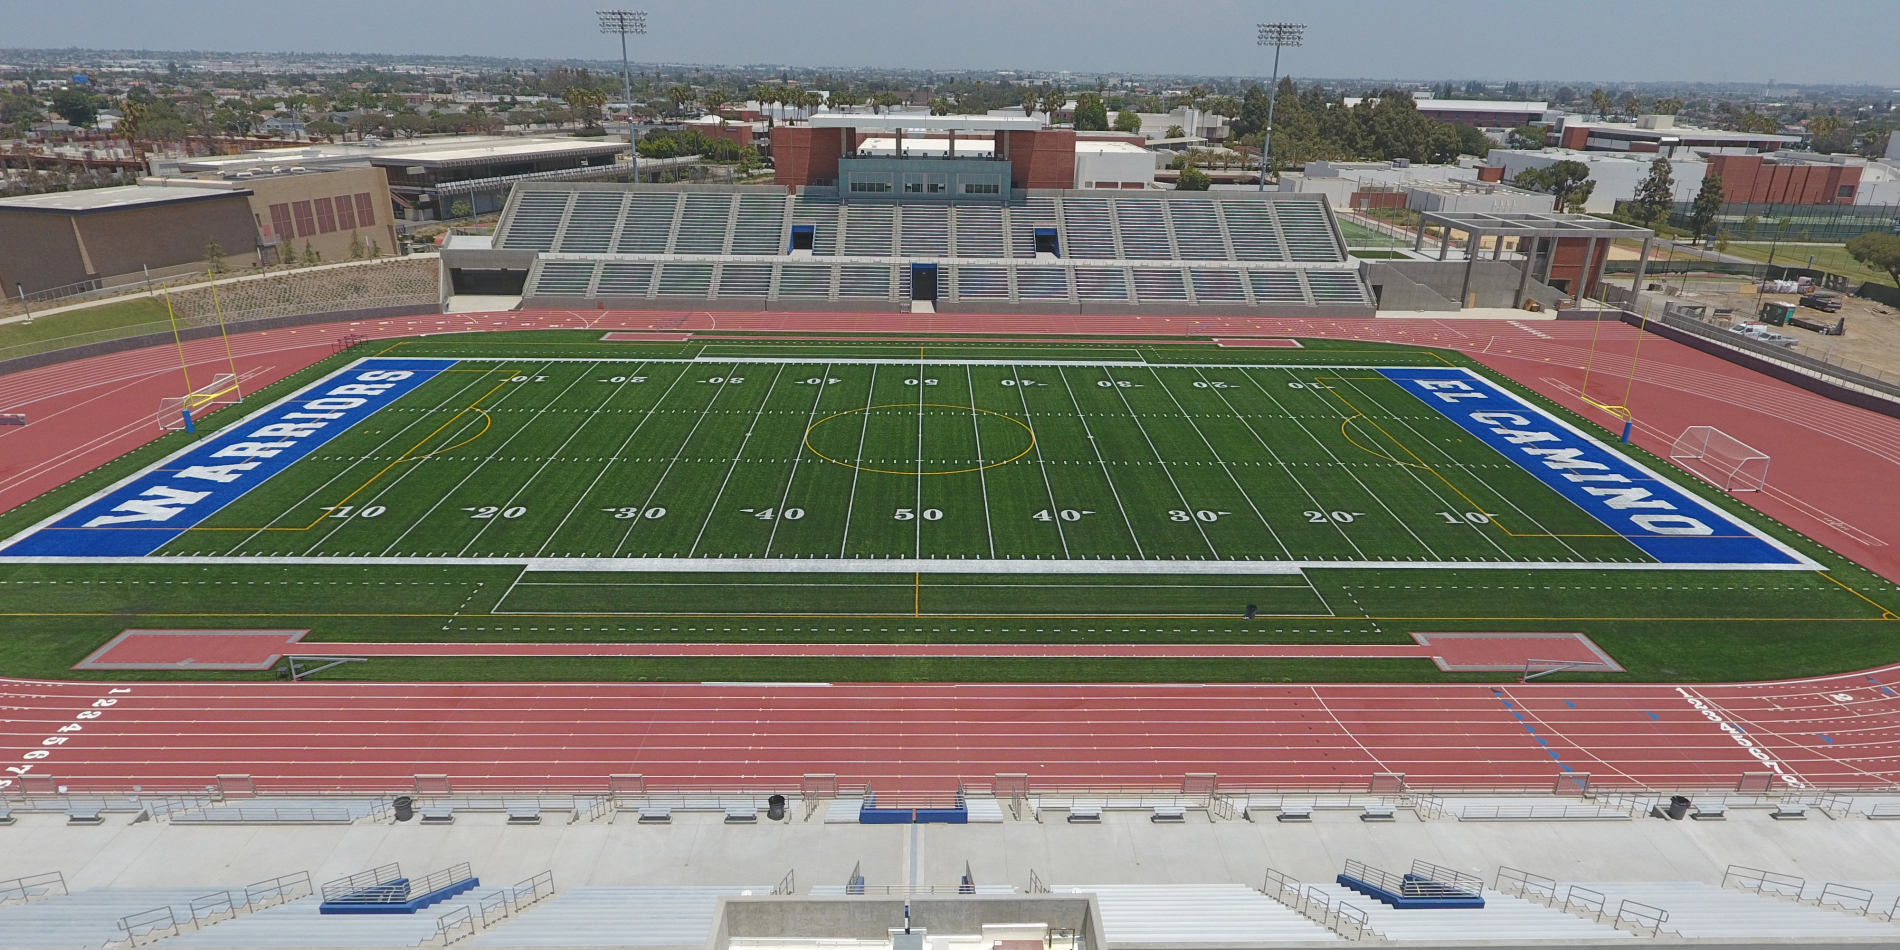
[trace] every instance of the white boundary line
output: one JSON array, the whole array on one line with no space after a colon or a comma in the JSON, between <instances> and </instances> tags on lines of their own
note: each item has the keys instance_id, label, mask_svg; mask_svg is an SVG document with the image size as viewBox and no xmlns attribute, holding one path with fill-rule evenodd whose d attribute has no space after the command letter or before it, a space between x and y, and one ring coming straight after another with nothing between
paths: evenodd
<instances>
[{"instance_id":1,"label":"white boundary line","mask_svg":"<svg viewBox=\"0 0 1900 950\"><path fill-rule=\"evenodd\" d=\"M0 556L0 564L63 564L520 565L527 571L816 573L846 570L883 573L1150 574L1281 574L1313 569L1438 569L1700 571L1824 571L1828 569L1619 451L1514 394L1467 367L1441 367L1457 369L1514 402L1625 461L1634 468L1701 504L1706 510L1795 559L1788 565L1719 562L1678 564L1602 562L1343 561L1325 560L1254 561L963 559L818 558L814 559L739 558L515 558L301 557L160 557L116 558L47 556ZM841 358L827 362L846 365L1051 366L1206 369L1208 364L1165 364L1111 362ZM194 442L1 542L1 548L54 523L111 492L188 453L199 444ZM734 359L542 358L541 363L813 364L816 360L784 358ZM234 422L239 426L377 357L363 357ZM1299 364L1248 364L1247 368L1310 369L1415 369L1419 367ZM521 362L520 358L450 358L460 362Z\"/></svg>"},{"instance_id":2,"label":"white boundary line","mask_svg":"<svg viewBox=\"0 0 1900 950\"><path fill-rule=\"evenodd\" d=\"M333 565L522 565L527 571L801 573L865 572L870 573L1155 574L1244 575L1286 574L1313 569L1563 570L1664 571L1813 571L1808 564L1697 563L1671 564L1636 562L1507 562L1311 560L1292 561L980 559L842 558L665 558L661 557L581 558L501 557L473 558L427 557L116 557L81 558L46 556L0 557L0 564L28 564Z\"/></svg>"}]
</instances>

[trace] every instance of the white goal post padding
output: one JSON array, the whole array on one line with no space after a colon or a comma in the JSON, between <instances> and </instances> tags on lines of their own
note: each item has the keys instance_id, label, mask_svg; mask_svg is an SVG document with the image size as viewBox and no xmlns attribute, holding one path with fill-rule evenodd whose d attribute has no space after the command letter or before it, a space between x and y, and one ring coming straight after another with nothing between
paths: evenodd
<instances>
[{"instance_id":1,"label":"white goal post padding","mask_svg":"<svg viewBox=\"0 0 1900 950\"><path fill-rule=\"evenodd\" d=\"M1770 459L1768 455L1711 426L1692 426L1685 429L1672 448L1670 458L1686 469L1730 492L1759 491L1764 488Z\"/></svg>"},{"instance_id":2,"label":"white goal post padding","mask_svg":"<svg viewBox=\"0 0 1900 950\"><path fill-rule=\"evenodd\" d=\"M182 397L164 397L157 418L158 427L165 431L175 431L185 429L184 414L188 411L195 420L218 406L241 403L243 399L239 382L235 375L229 373L217 375L209 385L196 389Z\"/></svg>"}]
</instances>

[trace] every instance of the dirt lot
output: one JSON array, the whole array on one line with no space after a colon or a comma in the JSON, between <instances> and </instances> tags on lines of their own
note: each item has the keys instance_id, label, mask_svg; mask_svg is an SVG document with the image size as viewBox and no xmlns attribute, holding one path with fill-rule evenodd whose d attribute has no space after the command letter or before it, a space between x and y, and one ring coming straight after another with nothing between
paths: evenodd
<instances>
[{"instance_id":1,"label":"dirt lot","mask_svg":"<svg viewBox=\"0 0 1900 950\"><path fill-rule=\"evenodd\" d=\"M1843 317L1847 320L1844 336L1826 336L1794 327L1780 328L1776 331L1802 341L1797 351L1837 363L1852 369L1862 369L1857 363L1884 373L1890 379L1900 380L1900 311L1874 301L1842 295L1843 309L1832 314L1801 307L1797 313L1814 321L1831 323ZM1669 299L1683 306L1707 306L1711 313L1720 309L1732 309L1734 322L1751 321L1764 301L1798 302L1801 296L1789 294L1758 295L1752 286L1731 278L1720 280L1691 278L1679 293L1668 294ZM1669 283L1672 289L1683 285L1677 277Z\"/></svg>"}]
</instances>

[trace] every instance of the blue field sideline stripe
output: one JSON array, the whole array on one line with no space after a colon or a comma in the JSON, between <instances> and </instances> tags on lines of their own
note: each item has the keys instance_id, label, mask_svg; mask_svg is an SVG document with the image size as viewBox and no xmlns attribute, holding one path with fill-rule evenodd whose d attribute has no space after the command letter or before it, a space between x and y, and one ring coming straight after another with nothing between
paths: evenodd
<instances>
[{"instance_id":1,"label":"blue field sideline stripe","mask_svg":"<svg viewBox=\"0 0 1900 950\"><path fill-rule=\"evenodd\" d=\"M1518 465L1661 563L1751 566L1820 565L1624 455L1466 368L1380 369L1380 373Z\"/></svg>"},{"instance_id":2,"label":"blue field sideline stripe","mask_svg":"<svg viewBox=\"0 0 1900 950\"><path fill-rule=\"evenodd\" d=\"M1 547L0 556L126 557L148 555L332 439L455 364L456 360L369 358L336 372L286 399L164 461Z\"/></svg>"}]
</instances>

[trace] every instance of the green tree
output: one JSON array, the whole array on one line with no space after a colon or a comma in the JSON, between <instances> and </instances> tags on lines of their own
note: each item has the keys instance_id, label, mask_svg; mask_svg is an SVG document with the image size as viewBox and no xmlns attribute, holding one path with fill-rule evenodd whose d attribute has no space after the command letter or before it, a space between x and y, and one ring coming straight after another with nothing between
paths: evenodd
<instances>
[{"instance_id":1,"label":"green tree","mask_svg":"<svg viewBox=\"0 0 1900 950\"><path fill-rule=\"evenodd\" d=\"M473 216L473 206L467 198L456 200L450 207L450 213L453 218L464 218Z\"/></svg>"},{"instance_id":2,"label":"green tree","mask_svg":"<svg viewBox=\"0 0 1900 950\"><path fill-rule=\"evenodd\" d=\"M1682 110L1685 104L1681 98L1659 98L1650 102L1650 109L1653 114L1666 115L1676 115Z\"/></svg>"},{"instance_id":3,"label":"green tree","mask_svg":"<svg viewBox=\"0 0 1900 950\"><path fill-rule=\"evenodd\" d=\"M307 239L302 257L302 262L304 266L312 266L321 263L321 257L319 253L315 251L310 242Z\"/></svg>"},{"instance_id":4,"label":"green tree","mask_svg":"<svg viewBox=\"0 0 1900 950\"><path fill-rule=\"evenodd\" d=\"M1077 96L1072 126L1078 131L1107 131L1109 128L1105 103L1099 94L1088 92Z\"/></svg>"},{"instance_id":5,"label":"green tree","mask_svg":"<svg viewBox=\"0 0 1900 950\"><path fill-rule=\"evenodd\" d=\"M1728 230L1724 229L1717 232L1715 246L1718 252L1725 253L1728 251L1730 244L1730 234Z\"/></svg>"},{"instance_id":6,"label":"green tree","mask_svg":"<svg viewBox=\"0 0 1900 950\"><path fill-rule=\"evenodd\" d=\"M1132 110L1123 110L1117 113L1114 124L1114 130L1123 132L1139 134L1142 130L1142 121L1139 114Z\"/></svg>"},{"instance_id":7,"label":"green tree","mask_svg":"<svg viewBox=\"0 0 1900 950\"><path fill-rule=\"evenodd\" d=\"M1170 125L1164 134L1164 137L1172 139L1184 138L1187 134L1185 130L1179 125Z\"/></svg>"},{"instance_id":8,"label":"green tree","mask_svg":"<svg viewBox=\"0 0 1900 950\"><path fill-rule=\"evenodd\" d=\"M359 233L353 229L349 248L350 260L363 260L367 254L367 249Z\"/></svg>"},{"instance_id":9,"label":"green tree","mask_svg":"<svg viewBox=\"0 0 1900 950\"><path fill-rule=\"evenodd\" d=\"M1212 183L1211 177L1189 162L1181 168L1175 190L1180 191L1209 191Z\"/></svg>"},{"instance_id":10,"label":"green tree","mask_svg":"<svg viewBox=\"0 0 1900 950\"><path fill-rule=\"evenodd\" d=\"M82 128L90 128L96 121L98 114L97 100L91 95L81 90L69 87L58 91L51 98L53 111L70 124Z\"/></svg>"},{"instance_id":11,"label":"green tree","mask_svg":"<svg viewBox=\"0 0 1900 950\"><path fill-rule=\"evenodd\" d=\"M1693 202L1689 219L1690 228L1694 237L1698 241L1711 232L1722 207L1724 196L1724 184L1720 175L1710 170L1704 177L1699 190Z\"/></svg>"},{"instance_id":12,"label":"green tree","mask_svg":"<svg viewBox=\"0 0 1900 950\"><path fill-rule=\"evenodd\" d=\"M225 253L221 245L213 238L206 243L204 260L208 265L208 272L214 275L221 275L227 273L229 269L225 262Z\"/></svg>"},{"instance_id":13,"label":"green tree","mask_svg":"<svg viewBox=\"0 0 1900 950\"><path fill-rule=\"evenodd\" d=\"M1595 183L1589 179L1590 169L1585 163L1574 161L1562 161L1545 168L1527 168L1519 172L1512 182L1520 188L1554 194L1557 209L1578 213L1593 192Z\"/></svg>"},{"instance_id":14,"label":"green tree","mask_svg":"<svg viewBox=\"0 0 1900 950\"><path fill-rule=\"evenodd\" d=\"M1652 227L1672 209L1674 202L1672 165L1666 157L1659 156L1652 163L1648 174L1637 187L1634 203L1641 223L1647 227Z\"/></svg>"},{"instance_id":15,"label":"green tree","mask_svg":"<svg viewBox=\"0 0 1900 950\"><path fill-rule=\"evenodd\" d=\"M1900 235L1873 233L1867 233L1846 242L1846 250L1854 259L1868 266L1887 272L1896 285L1900 287Z\"/></svg>"},{"instance_id":16,"label":"green tree","mask_svg":"<svg viewBox=\"0 0 1900 950\"><path fill-rule=\"evenodd\" d=\"M1269 99L1266 93L1257 84L1249 87L1242 97L1239 111L1231 124L1232 130L1237 137L1251 137L1265 129L1267 123Z\"/></svg>"}]
</instances>

